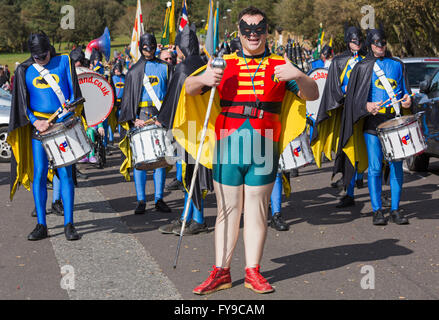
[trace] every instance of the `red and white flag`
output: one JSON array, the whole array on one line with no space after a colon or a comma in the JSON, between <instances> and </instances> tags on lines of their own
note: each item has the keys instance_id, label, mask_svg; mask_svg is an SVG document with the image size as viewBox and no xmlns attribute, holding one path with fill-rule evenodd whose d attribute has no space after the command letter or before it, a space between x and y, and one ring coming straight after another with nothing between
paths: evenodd
<instances>
[{"instance_id":1,"label":"red and white flag","mask_svg":"<svg viewBox=\"0 0 439 320\"><path fill-rule=\"evenodd\" d=\"M139 43L140 39L140 38L144 33L143 19L140 0L137 1L137 6L135 22L132 35L130 52L133 62L137 62L140 57Z\"/></svg>"},{"instance_id":2,"label":"red and white flag","mask_svg":"<svg viewBox=\"0 0 439 320\"><path fill-rule=\"evenodd\" d=\"M188 23L189 23L188 18L187 7L186 0L183 0L182 9L182 14L179 26L179 31L181 32Z\"/></svg>"}]
</instances>

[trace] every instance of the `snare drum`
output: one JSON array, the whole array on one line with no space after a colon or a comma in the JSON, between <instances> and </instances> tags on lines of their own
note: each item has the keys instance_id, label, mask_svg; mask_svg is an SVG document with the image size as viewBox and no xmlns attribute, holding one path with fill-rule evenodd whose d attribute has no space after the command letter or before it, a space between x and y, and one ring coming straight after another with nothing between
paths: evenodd
<instances>
[{"instance_id":1,"label":"snare drum","mask_svg":"<svg viewBox=\"0 0 439 320\"><path fill-rule=\"evenodd\" d=\"M419 154L425 151L427 147L418 119L421 114L420 112L416 115L411 115L399 117L389 120L381 124L377 128L377 133L380 140L385 159L389 161L401 160L408 157Z\"/></svg>"},{"instance_id":2,"label":"snare drum","mask_svg":"<svg viewBox=\"0 0 439 320\"><path fill-rule=\"evenodd\" d=\"M92 151L92 146L90 141L86 134L82 124L78 117L73 117L63 122L54 124L49 130L39 135L42 144L46 152L50 168L57 168L71 165L77 162Z\"/></svg>"},{"instance_id":3,"label":"snare drum","mask_svg":"<svg viewBox=\"0 0 439 320\"><path fill-rule=\"evenodd\" d=\"M132 160L136 169L141 170L150 170L158 168L166 167L175 163L177 158L174 155L174 148L170 139L166 134L166 130L163 128L153 124L140 128L133 128L129 131L128 135L132 152Z\"/></svg>"},{"instance_id":4,"label":"snare drum","mask_svg":"<svg viewBox=\"0 0 439 320\"><path fill-rule=\"evenodd\" d=\"M283 152L280 157L279 164L279 169L283 171L287 171L299 168L303 166L311 163L314 159L312 151L310 145L309 141L309 137L305 130L301 135L291 142L288 145Z\"/></svg>"}]
</instances>

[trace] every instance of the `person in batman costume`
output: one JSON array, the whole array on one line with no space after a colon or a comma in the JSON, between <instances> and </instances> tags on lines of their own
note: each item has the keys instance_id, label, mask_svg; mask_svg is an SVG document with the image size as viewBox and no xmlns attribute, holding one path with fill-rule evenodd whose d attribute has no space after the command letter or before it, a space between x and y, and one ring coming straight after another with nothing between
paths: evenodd
<instances>
[{"instance_id":1,"label":"person in batman costume","mask_svg":"<svg viewBox=\"0 0 439 320\"><path fill-rule=\"evenodd\" d=\"M323 92L317 117L314 126L311 138L311 145L318 167L321 167L321 157L322 151L329 160L332 160L332 154L337 152L337 144L339 136L341 116L349 80L352 70L356 64L365 58L364 42L361 30L354 26L346 28L344 37L347 48L344 52L334 58L332 63L328 71L328 75ZM354 187L357 180L357 185L361 185L362 177L362 173L357 173L350 184L345 195L341 198L337 207L342 208L355 205L354 196Z\"/></svg>"},{"instance_id":2,"label":"person in batman costume","mask_svg":"<svg viewBox=\"0 0 439 320\"><path fill-rule=\"evenodd\" d=\"M61 107L61 102L55 92L40 75L34 64L41 66L48 70L59 86L66 101L74 101L82 97L74 65L68 55L57 55L47 36L43 33L30 34L28 42L31 57L17 67L15 74L9 125L7 139L13 150L13 158L11 162L11 201L20 183L29 190L31 184L37 215L37 225L27 238L32 241L44 239L48 236L46 218L47 187L46 183L49 172L49 165L46 153L38 135L46 131L52 126L47 120L51 115ZM73 224L74 188L72 173L72 165L56 169L62 191L61 197L64 207L64 231L67 240L78 240L80 237ZM73 115L72 110L65 110L62 118L58 117L57 123ZM80 108L74 111L80 113Z\"/></svg>"},{"instance_id":3,"label":"person in batman costume","mask_svg":"<svg viewBox=\"0 0 439 320\"><path fill-rule=\"evenodd\" d=\"M204 61L199 54L199 45L194 26L186 25L184 29L176 36L175 42L178 58L183 61L176 65L175 70L171 79L168 91L164 99L163 104L157 119L165 128L172 129L177 105L184 82L189 75L205 65ZM178 218L159 228L162 233L169 233L180 234L182 222L184 218L184 212L187 205L190 205L184 231L184 235L192 235L209 231L204 219L204 203L203 198L208 191L213 191L212 174L211 170L201 165L199 167L193 195L190 204L187 203L188 193L193 173L195 160L180 146L178 146L183 157L182 166L182 178L185 189L185 207L180 218Z\"/></svg>"},{"instance_id":4,"label":"person in batman costume","mask_svg":"<svg viewBox=\"0 0 439 320\"><path fill-rule=\"evenodd\" d=\"M205 113L200 106L206 107L211 93L210 87L216 87L208 128L217 134L214 139L209 138L205 145L206 149L201 158L200 163L213 168L213 181L218 207L218 213L215 226L215 264L208 278L192 291L196 294L201 295L232 287L230 265L239 234L241 216L244 212L244 235L246 268L244 286L257 293L265 293L274 292L273 288L260 273L262 256L267 230L267 218L270 195L276 178L280 152L305 129L306 119L305 99L313 100L318 98L318 89L316 83L293 65L287 58L271 54L266 45L268 33L266 15L260 10L254 7L248 7L239 14L239 32L243 51L223 56L226 63L226 69L214 68L211 62L186 79L181 93L173 126L174 130L184 128L190 123L194 123L196 131L201 130L203 126ZM196 152L197 144L189 135L173 136L193 157ZM257 161L259 148L264 148L264 162ZM243 134L255 142L251 142L239 137ZM243 150L244 146L251 149ZM233 139L239 139L234 144Z\"/></svg>"},{"instance_id":5,"label":"person in batman costume","mask_svg":"<svg viewBox=\"0 0 439 320\"><path fill-rule=\"evenodd\" d=\"M383 29L373 29L368 31L366 42L369 51L365 59L355 65L352 71L347 88L347 93L343 112L339 143L333 174L342 173L345 187L350 184L356 170L362 173L368 166L368 186L370 194L373 213L373 225L386 225L387 223L382 207L382 179L383 155L381 145L376 130L378 125L395 117L396 111L401 110L402 114L409 113L411 104L410 91L404 65L399 59L392 58L387 50L386 38ZM390 173L391 202L390 219L397 224L407 224L408 220L399 209L399 205L403 181L402 161L389 161ZM389 98L396 100L403 99L400 103L396 103L387 108L380 108L379 104Z\"/></svg>"},{"instance_id":6,"label":"person in batman costume","mask_svg":"<svg viewBox=\"0 0 439 320\"><path fill-rule=\"evenodd\" d=\"M155 36L150 33L145 33L140 37L139 45L142 55L138 61L131 67L126 76L125 85L120 108L119 122L127 132L132 128L140 128L146 126L145 121L154 118L158 115L158 110L148 93L143 85L145 75L149 79L157 99L162 102L167 90L172 71L172 66L154 56L157 48L157 44ZM153 176L155 188L155 209L162 212L171 212L171 210L163 200L166 174L166 168L159 168L154 170ZM134 168L133 173L138 204L134 212L136 214L145 214L146 202L145 188L146 184L146 171L142 170L138 170ZM132 157L127 134L119 145L126 158L121 166L120 171L127 181L130 181L130 171L132 168Z\"/></svg>"}]
</instances>

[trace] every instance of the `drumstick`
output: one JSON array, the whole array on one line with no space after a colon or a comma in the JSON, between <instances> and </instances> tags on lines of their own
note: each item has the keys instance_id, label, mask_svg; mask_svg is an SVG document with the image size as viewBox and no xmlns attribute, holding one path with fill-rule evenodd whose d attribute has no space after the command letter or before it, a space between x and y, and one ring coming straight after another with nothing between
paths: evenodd
<instances>
[{"instance_id":1,"label":"drumstick","mask_svg":"<svg viewBox=\"0 0 439 320\"><path fill-rule=\"evenodd\" d=\"M383 106L383 105L392 100L392 98L389 98L377 106L379 107ZM399 91L399 92L395 94L395 97L401 93L403 91Z\"/></svg>"},{"instance_id":2,"label":"drumstick","mask_svg":"<svg viewBox=\"0 0 439 320\"><path fill-rule=\"evenodd\" d=\"M387 106L380 107L380 109L383 108L387 108L392 106L397 103L402 101L406 99L404 98L402 98L396 101L386 105ZM413 93L408 96L411 97L415 95L414 93Z\"/></svg>"},{"instance_id":3,"label":"drumstick","mask_svg":"<svg viewBox=\"0 0 439 320\"><path fill-rule=\"evenodd\" d=\"M85 102L85 98L81 97L81 98L75 101L70 104L68 104L66 103L59 108L52 114L48 120L49 123L51 123L57 116L63 112L64 108L70 108L75 106L78 104Z\"/></svg>"}]
</instances>

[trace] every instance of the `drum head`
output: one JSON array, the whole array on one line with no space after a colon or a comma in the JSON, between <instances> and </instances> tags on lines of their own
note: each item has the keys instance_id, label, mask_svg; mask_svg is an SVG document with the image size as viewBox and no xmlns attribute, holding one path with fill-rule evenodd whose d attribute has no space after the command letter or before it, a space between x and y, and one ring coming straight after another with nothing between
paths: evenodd
<instances>
[{"instance_id":1,"label":"drum head","mask_svg":"<svg viewBox=\"0 0 439 320\"><path fill-rule=\"evenodd\" d=\"M54 135L65 130L65 128L70 128L74 126L78 121L80 121L78 117L72 117L70 118L69 118L63 122L61 122L53 124L51 128L46 131L42 133L39 134L42 136L49 136Z\"/></svg>"},{"instance_id":2,"label":"drum head","mask_svg":"<svg viewBox=\"0 0 439 320\"><path fill-rule=\"evenodd\" d=\"M318 86L319 93L319 97L317 100L313 101L306 101L306 108L307 112L310 116L312 118L315 120L317 117L323 92L328 74L328 69L324 68L318 68L313 70L307 75L310 77L315 80Z\"/></svg>"},{"instance_id":3,"label":"drum head","mask_svg":"<svg viewBox=\"0 0 439 320\"><path fill-rule=\"evenodd\" d=\"M110 114L114 104L114 93L111 86L104 77L99 74L85 68L77 68L78 80L83 97L87 100L84 104L84 109L86 121L88 126L95 126L105 120Z\"/></svg>"},{"instance_id":4,"label":"drum head","mask_svg":"<svg viewBox=\"0 0 439 320\"><path fill-rule=\"evenodd\" d=\"M406 116L398 117L387 121L377 126L377 130L385 131L390 130L404 126L417 120L416 116L412 115L408 115Z\"/></svg>"}]
</instances>

